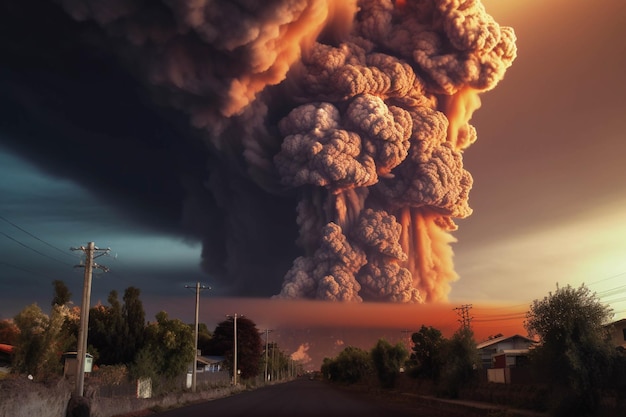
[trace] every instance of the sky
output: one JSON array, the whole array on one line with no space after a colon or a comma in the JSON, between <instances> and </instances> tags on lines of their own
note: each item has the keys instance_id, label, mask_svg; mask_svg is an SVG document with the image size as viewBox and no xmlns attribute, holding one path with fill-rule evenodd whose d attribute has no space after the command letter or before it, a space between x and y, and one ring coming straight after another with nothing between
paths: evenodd
<instances>
[{"instance_id":1,"label":"sky","mask_svg":"<svg viewBox=\"0 0 626 417\"><path fill-rule=\"evenodd\" d=\"M315 355L332 354L347 343L368 343L372 336L401 341L407 331L431 324L450 334L458 327L458 307L469 303L477 336L523 333L522 319L530 304L560 286L585 284L615 311L615 320L626 317L626 152L625 130L626 7L620 0L582 1L483 1L486 10L500 26L515 29L517 56L494 84L484 84L479 106L470 119L478 139L468 147L461 139L453 155L462 154L461 179L444 195L455 195L454 205L435 198L416 218L454 219L459 230L429 234L425 241L451 237L457 242L409 252L408 269L419 282L418 291L406 287L376 294L373 287L356 294L349 269L365 261L379 266L397 254L397 247L370 246L349 236L340 245L352 258L336 262L338 287L316 277L306 262L324 266L323 246L311 244L321 234L333 240L338 234L306 210L298 227L295 206L314 207L318 197L335 203L335 222L346 228L354 223L351 210L366 198L344 179L328 183L335 201L297 182L318 180L313 171L292 175L293 161L299 161L296 139L305 134L295 112L279 128L297 150L280 154L280 185L265 170L279 148L272 141L278 121L295 108L300 96L318 94L319 101L339 99L316 92L318 78L298 78L302 73L319 75L314 60L288 77L297 87L296 99L284 99L293 86L280 81L299 56L293 45L311 45L311 38L332 39L346 35L320 29L319 10L303 9L300 24L278 36L271 26L294 18L280 0L238 15L246 7L219 10L217 5L203 15L192 8L177 10L179 37L168 31L168 16L159 8L136 14L142 18L123 20L137 11L138 3L119 0L111 10L89 1L46 2L35 0L0 6L0 196L0 318L10 318L33 301L48 309L54 279L66 281L78 303L82 289L81 251L71 251L92 241L110 253L96 260L111 272L94 272L91 303L105 302L108 292L138 286L149 320L160 310L191 322L194 292L185 287L200 282L212 288L202 292L201 321L214 324L235 311L248 316L304 358L318 347ZM391 182L409 176L374 154L378 178L388 186L387 200L403 205ZM351 19L350 7L333 9L334 28ZM280 41L256 44L243 28L259 29L256 40L277 35ZM462 89L466 79L456 84L426 85L426 89ZM369 205L381 213L382 200ZM423 268L432 260L436 265L431 272ZM425 304L392 301L421 299ZM320 107L316 117L333 112ZM474 178L469 190L465 170ZM467 132L461 119L460 139ZM358 161L367 169L369 158Z\"/></svg>"}]
</instances>

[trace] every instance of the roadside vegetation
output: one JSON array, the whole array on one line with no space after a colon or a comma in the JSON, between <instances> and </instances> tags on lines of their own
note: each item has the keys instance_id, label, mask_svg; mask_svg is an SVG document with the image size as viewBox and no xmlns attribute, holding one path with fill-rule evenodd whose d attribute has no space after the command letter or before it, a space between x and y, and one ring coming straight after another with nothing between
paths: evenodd
<instances>
[{"instance_id":1,"label":"roadside vegetation","mask_svg":"<svg viewBox=\"0 0 626 417\"><path fill-rule=\"evenodd\" d=\"M149 378L153 383L153 394L185 389L180 382L188 372L194 360L194 325L185 323L178 319L169 317L165 311L160 311L152 321L147 322L138 287L127 287L120 301L117 291L110 291L106 305L98 304L90 309L89 320L89 335L87 352L93 356L93 376L106 383L118 384ZM62 281L53 281L54 294L51 304L51 312L48 316L37 304L28 305L11 320L0 320L0 344L13 346L8 369L11 373L2 373L3 377L9 378L13 375L29 375L34 381L49 382L62 377L64 371L62 358L63 352L76 352L81 308L72 305L70 292ZM253 320L246 317L237 318L238 360L241 382L245 383L259 377L263 379L266 368L270 376L287 375L296 371L296 366L275 342L267 344L269 354L265 355L265 345ZM222 358L221 369L223 374L233 375L233 363L234 327L233 318L228 318L217 325L213 332L204 323L199 324L198 347L202 355Z\"/></svg>"},{"instance_id":2,"label":"roadside vegetation","mask_svg":"<svg viewBox=\"0 0 626 417\"><path fill-rule=\"evenodd\" d=\"M555 417L572 416L619 415L626 402L626 355L623 349L616 349L611 343L607 326L612 316L611 310L598 299L585 285L578 288L560 287L542 299L533 301L526 315L525 327L529 335L538 341L538 345L530 350L528 366L533 379L525 385L508 386L487 383L471 327L462 327L449 338L445 338L440 330L423 325L411 336L412 346L409 353L401 343L394 346L381 339L370 351L348 346L334 358L325 358L321 370L325 380L344 385L360 385L366 389L411 390L418 394L431 394L447 398L491 398L519 408L529 408L546 412ZM399 375L405 386L398 387ZM492 395L484 395L485 390L493 391ZM407 379L415 382L407 384Z\"/></svg>"}]
</instances>

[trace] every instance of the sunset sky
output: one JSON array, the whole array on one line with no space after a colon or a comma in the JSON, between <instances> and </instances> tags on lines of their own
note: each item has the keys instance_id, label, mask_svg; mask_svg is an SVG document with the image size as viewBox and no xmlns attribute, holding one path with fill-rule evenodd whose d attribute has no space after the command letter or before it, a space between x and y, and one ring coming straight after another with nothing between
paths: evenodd
<instances>
[{"instance_id":1,"label":"sunset sky","mask_svg":"<svg viewBox=\"0 0 626 417\"><path fill-rule=\"evenodd\" d=\"M138 286L150 320L159 309L190 322L193 316L193 292L184 287L199 281L213 288L202 293L201 321L213 325L235 311L251 318L262 328L291 328L299 330L274 336L304 353L322 329L334 327L333 346L341 347L356 329L381 329L373 337L402 338L402 330L417 330L423 323L443 329L449 335L458 325L455 307L472 303L473 326L479 338L498 333L525 333L521 323L530 303L561 286L586 284L614 309L616 320L626 317L626 191L626 4L621 0L482 1L487 11L501 25L515 28L518 57L496 88L481 95L482 105L470 121L477 129L478 141L463 153L464 166L475 178L469 201L474 214L457 222L454 264L459 280L452 283L447 303L432 305L402 305L382 303L340 304L316 301L281 301L268 299L280 291L280 283L290 264L277 262L272 282L258 280L243 290L226 285L200 269L203 239L206 248L216 243L179 227L181 187L169 184L168 169L184 160L187 190L199 185L192 177L207 161L190 149L179 153L162 138L180 134L174 127L182 115L143 109L145 97L134 92L140 88L114 65L103 65L95 53L87 63L64 62L74 49L63 40L72 38L70 25L52 34L45 31L68 18L58 7L32 0L33 7L45 7L48 24L18 6L0 5L0 148L0 319L10 318L32 301L47 309L52 297L52 280L61 279L72 289L74 302L81 300L82 276L79 253L68 250L94 241L99 248L111 248L110 255L97 260L112 272L94 275L92 303L105 300L110 290ZM247 211L272 210L275 217L258 226L259 233L289 235L275 220L283 217L283 201L268 201L266 207L240 205ZM283 246L272 247L271 238L251 256L249 273L254 275L254 256L265 257L284 252ZM186 212L194 227L215 231L217 218L202 219L202 212ZM154 144L149 150L125 138L146 134ZM50 116L47 109L57 107L62 110ZM63 48L58 57L51 45ZM98 84L84 92L81 85ZM254 243L241 242L246 251Z\"/></svg>"}]
</instances>

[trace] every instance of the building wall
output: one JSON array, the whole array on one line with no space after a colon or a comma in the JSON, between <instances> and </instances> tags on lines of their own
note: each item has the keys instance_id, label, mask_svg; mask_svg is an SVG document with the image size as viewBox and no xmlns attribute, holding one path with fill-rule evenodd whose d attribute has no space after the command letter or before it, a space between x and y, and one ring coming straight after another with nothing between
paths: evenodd
<instances>
[{"instance_id":1,"label":"building wall","mask_svg":"<svg viewBox=\"0 0 626 417\"><path fill-rule=\"evenodd\" d=\"M619 346L626 348L626 319L621 320L614 323L611 328L611 335L614 346L618 347Z\"/></svg>"}]
</instances>

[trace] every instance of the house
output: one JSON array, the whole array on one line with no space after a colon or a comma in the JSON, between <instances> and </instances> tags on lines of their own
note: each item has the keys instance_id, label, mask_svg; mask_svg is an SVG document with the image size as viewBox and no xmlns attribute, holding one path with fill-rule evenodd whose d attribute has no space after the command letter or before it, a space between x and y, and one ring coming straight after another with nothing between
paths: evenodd
<instances>
[{"instance_id":1,"label":"house","mask_svg":"<svg viewBox=\"0 0 626 417\"><path fill-rule=\"evenodd\" d=\"M224 356L197 356L196 359L197 372L218 372L224 369Z\"/></svg>"},{"instance_id":2,"label":"house","mask_svg":"<svg viewBox=\"0 0 626 417\"><path fill-rule=\"evenodd\" d=\"M517 362L516 358L521 356L523 351L527 351L530 347L536 345L535 341L529 338L516 334L517 335L507 337L503 336L492 338L477 345L477 348L481 357L483 369L495 368L494 355L504 353L510 350L510 355L509 359L505 361L507 366L515 366Z\"/></svg>"},{"instance_id":3,"label":"house","mask_svg":"<svg viewBox=\"0 0 626 417\"><path fill-rule=\"evenodd\" d=\"M528 362L528 355L529 349L537 343L533 340L520 335L516 335L508 337L502 336L493 338L477 345L477 348L481 357L483 367L487 373L487 380L491 382L508 384L518 382L522 382L530 377L525 366Z\"/></svg>"},{"instance_id":4,"label":"house","mask_svg":"<svg viewBox=\"0 0 626 417\"><path fill-rule=\"evenodd\" d=\"M626 349L626 319L622 319L608 325L607 327L612 340L613 344L616 348L621 348Z\"/></svg>"}]
</instances>

